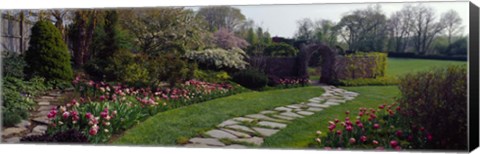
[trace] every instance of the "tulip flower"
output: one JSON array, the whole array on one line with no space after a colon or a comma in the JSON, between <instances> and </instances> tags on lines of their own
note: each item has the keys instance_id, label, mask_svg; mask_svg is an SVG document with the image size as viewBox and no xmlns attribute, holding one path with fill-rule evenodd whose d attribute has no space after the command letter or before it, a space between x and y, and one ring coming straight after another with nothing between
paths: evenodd
<instances>
[{"instance_id":1,"label":"tulip flower","mask_svg":"<svg viewBox=\"0 0 480 154\"><path fill-rule=\"evenodd\" d=\"M355 138L350 138L349 141L350 144L354 144L356 142Z\"/></svg>"},{"instance_id":2,"label":"tulip flower","mask_svg":"<svg viewBox=\"0 0 480 154\"><path fill-rule=\"evenodd\" d=\"M367 141L367 137L365 136L361 136L360 139L360 141L365 142Z\"/></svg>"},{"instance_id":3,"label":"tulip flower","mask_svg":"<svg viewBox=\"0 0 480 154\"><path fill-rule=\"evenodd\" d=\"M347 131L351 132L353 129L354 128L350 125L347 125L346 128Z\"/></svg>"},{"instance_id":4,"label":"tulip flower","mask_svg":"<svg viewBox=\"0 0 480 154\"><path fill-rule=\"evenodd\" d=\"M390 143L391 147L395 147L398 146L398 141L394 140L390 141Z\"/></svg>"},{"instance_id":5,"label":"tulip flower","mask_svg":"<svg viewBox=\"0 0 480 154\"><path fill-rule=\"evenodd\" d=\"M321 143L321 139L320 138L316 138L316 141L319 143Z\"/></svg>"},{"instance_id":6,"label":"tulip flower","mask_svg":"<svg viewBox=\"0 0 480 154\"><path fill-rule=\"evenodd\" d=\"M374 145L378 145L380 143L376 140L374 140L372 142Z\"/></svg>"},{"instance_id":7,"label":"tulip flower","mask_svg":"<svg viewBox=\"0 0 480 154\"><path fill-rule=\"evenodd\" d=\"M378 124L374 124L373 127L375 129L377 129L381 126Z\"/></svg>"},{"instance_id":8,"label":"tulip flower","mask_svg":"<svg viewBox=\"0 0 480 154\"><path fill-rule=\"evenodd\" d=\"M401 130L397 130L396 133L397 136L400 137L402 136L402 131Z\"/></svg>"},{"instance_id":9,"label":"tulip flower","mask_svg":"<svg viewBox=\"0 0 480 154\"><path fill-rule=\"evenodd\" d=\"M70 115L70 113L68 112L64 112L62 115L64 119L67 119Z\"/></svg>"},{"instance_id":10,"label":"tulip flower","mask_svg":"<svg viewBox=\"0 0 480 154\"><path fill-rule=\"evenodd\" d=\"M336 134L337 132L337 135L341 135L342 133L342 131L341 130L337 130Z\"/></svg>"}]
</instances>

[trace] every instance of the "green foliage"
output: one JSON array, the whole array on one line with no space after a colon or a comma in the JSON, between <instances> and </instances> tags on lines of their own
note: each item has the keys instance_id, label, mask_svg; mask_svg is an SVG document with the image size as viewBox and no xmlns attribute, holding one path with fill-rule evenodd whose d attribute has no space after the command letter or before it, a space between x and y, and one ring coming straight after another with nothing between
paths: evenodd
<instances>
[{"instance_id":1,"label":"green foliage","mask_svg":"<svg viewBox=\"0 0 480 154\"><path fill-rule=\"evenodd\" d=\"M386 74L385 73L387 65L387 55L386 53L376 52L356 52L358 53L350 54L346 55L344 61L345 59L345 65L347 66L336 66L339 67L346 67L339 70L343 70L347 76L341 77L337 77L340 79L354 79L358 77L365 77L363 78L369 77L373 78L382 77Z\"/></svg>"},{"instance_id":2,"label":"green foliage","mask_svg":"<svg viewBox=\"0 0 480 154\"><path fill-rule=\"evenodd\" d=\"M208 49L200 51L190 51L185 54L186 58L194 61L207 68L208 69L223 69L230 70L228 69L240 70L245 69L248 64L245 60L247 57L246 53L241 49L237 48L229 49L231 50L226 50L219 48L215 49Z\"/></svg>"},{"instance_id":3,"label":"green foliage","mask_svg":"<svg viewBox=\"0 0 480 154\"><path fill-rule=\"evenodd\" d=\"M27 65L24 59L21 55L8 54L8 52L3 52L6 54L2 54L3 68L3 76L6 77L11 77L20 78L20 79L24 78L24 69L26 66Z\"/></svg>"},{"instance_id":4,"label":"green foliage","mask_svg":"<svg viewBox=\"0 0 480 154\"><path fill-rule=\"evenodd\" d=\"M193 72L195 69L195 65L190 64L177 53L169 52L171 53L167 53L154 57L149 57L146 65L148 66L150 79L152 81L167 81L172 87L181 82L185 81L193 76Z\"/></svg>"},{"instance_id":5,"label":"green foliage","mask_svg":"<svg viewBox=\"0 0 480 154\"><path fill-rule=\"evenodd\" d=\"M200 70L198 69L194 71L194 78L198 80L203 81L214 83L225 82L227 81L232 78L229 76L227 72L223 71L215 72L217 71L205 70Z\"/></svg>"},{"instance_id":6,"label":"green foliage","mask_svg":"<svg viewBox=\"0 0 480 154\"><path fill-rule=\"evenodd\" d=\"M402 113L411 118L413 124L421 124L432 133L436 149L466 149L467 147L467 105L467 67L459 65L452 65L445 68L438 68L428 71L412 74L408 74L401 78L399 86L402 95L399 99L400 106L404 109Z\"/></svg>"},{"instance_id":7,"label":"green foliage","mask_svg":"<svg viewBox=\"0 0 480 154\"><path fill-rule=\"evenodd\" d=\"M130 84L137 83L144 83L148 82L148 78L149 76L147 68L142 65L144 63L140 63L142 59L138 57L129 51L127 50L120 50L111 58L111 64L110 62L105 71L110 73L114 76L114 80L117 81L124 82Z\"/></svg>"},{"instance_id":8,"label":"green foliage","mask_svg":"<svg viewBox=\"0 0 480 154\"><path fill-rule=\"evenodd\" d=\"M4 126L10 126L14 125L24 119L28 117L28 111L32 109L34 104L33 97L46 90L50 88L44 85L44 79L35 77L28 81L24 81L18 78L7 76L2 79L3 83L2 84L2 122Z\"/></svg>"},{"instance_id":9,"label":"green foliage","mask_svg":"<svg viewBox=\"0 0 480 154\"><path fill-rule=\"evenodd\" d=\"M29 48L26 53L25 58L28 65L25 70L25 72L29 77L38 76L44 77L47 81L56 80L70 81L73 77L73 73L72 68L70 62L70 56L66 45L62 38L62 36L57 28L53 24L48 21L38 21L32 28L31 32L32 34L29 43Z\"/></svg>"},{"instance_id":10,"label":"green foliage","mask_svg":"<svg viewBox=\"0 0 480 154\"><path fill-rule=\"evenodd\" d=\"M364 78L354 79L340 80L338 84L338 85L345 86L364 86L371 85L369 86L376 85L383 85L381 86L388 85L397 85L399 82L397 78L393 77L379 77L375 78Z\"/></svg>"},{"instance_id":11,"label":"green foliage","mask_svg":"<svg viewBox=\"0 0 480 154\"><path fill-rule=\"evenodd\" d=\"M464 37L454 42L446 49L447 55L467 55L468 44L467 37Z\"/></svg>"},{"instance_id":12,"label":"green foliage","mask_svg":"<svg viewBox=\"0 0 480 154\"><path fill-rule=\"evenodd\" d=\"M298 52L298 50L297 50L292 46L286 43L282 43L284 42L280 43L273 43L267 46L264 51L264 55L267 56L281 57L286 56L284 57L295 56Z\"/></svg>"},{"instance_id":13,"label":"green foliage","mask_svg":"<svg viewBox=\"0 0 480 154\"><path fill-rule=\"evenodd\" d=\"M246 69L233 74L232 79L233 77L233 81L247 88L255 90L259 90L267 86L268 81L268 77L263 73L254 69Z\"/></svg>"}]
</instances>

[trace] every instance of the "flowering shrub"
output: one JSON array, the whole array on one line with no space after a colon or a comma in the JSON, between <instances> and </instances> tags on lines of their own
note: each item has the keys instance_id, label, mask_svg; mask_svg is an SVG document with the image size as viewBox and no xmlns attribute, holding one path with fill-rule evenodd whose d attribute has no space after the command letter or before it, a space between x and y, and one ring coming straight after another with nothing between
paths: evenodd
<instances>
[{"instance_id":1,"label":"flowering shrub","mask_svg":"<svg viewBox=\"0 0 480 154\"><path fill-rule=\"evenodd\" d=\"M150 116L154 115L159 112L216 98L234 94L243 91L241 87L225 83L220 84L216 83L211 83L194 80L189 80L175 88L150 87L144 88L134 88L119 84L110 84L102 82L84 81L77 77L73 82L73 84L82 97L78 99L74 99L65 105L58 108L52 108L47 117L52 121L47 132L51 134L72 129L79 130L86 135L89 141L93 143L103 143L108 142L109 138L114 134L131 127Z\"/></svg>"},{"instance_id":2,"label":"flowering shrub","mask_svg":"<svg viewBox=\"0 0 480 154\"><path fill-rule=\"evenodd\" d=\"M315 139L320 146L326 149L340 148L357 149L361 148L363 149L367 148L383 150L384 149L394 149L398 150L405 149L410 149L427 148L434 136L422 126L418 125L406 125L409 121L406 119L401 117L397 112L402 109L395 103L388 105L384 104L375 109L359 108L359 112L358 115L350 115L350 111L346 111L347 116L344 122L337 119L329 122L328 131L326 135L322 135L322 132L317 131L318 138ZM350 119L350 116L356 117L356 119Z\"/></svg>"}]
</instances>

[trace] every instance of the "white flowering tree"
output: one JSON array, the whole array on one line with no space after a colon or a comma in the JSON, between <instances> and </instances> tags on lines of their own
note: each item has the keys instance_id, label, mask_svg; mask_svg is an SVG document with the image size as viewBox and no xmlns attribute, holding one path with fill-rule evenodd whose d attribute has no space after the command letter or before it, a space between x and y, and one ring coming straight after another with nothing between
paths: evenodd
<instances>
[{"instance_id":1,"label":"white flowering tree","mask_svg":"<svg viewBox=\"0 0 480 154\"><path fill-rule=\"evenodd\" d=\"M214 48L216 49L209 49L198 51L188 51L185 55L185 57L198 63L204 65L208 68L212 68L213 67L216 69L233 69L242 70L246 68L248 64L245 60L247 57L246 53L241 49L239 48L234 48L227 50L219 48Z\"/></svg>"}]
</instances>

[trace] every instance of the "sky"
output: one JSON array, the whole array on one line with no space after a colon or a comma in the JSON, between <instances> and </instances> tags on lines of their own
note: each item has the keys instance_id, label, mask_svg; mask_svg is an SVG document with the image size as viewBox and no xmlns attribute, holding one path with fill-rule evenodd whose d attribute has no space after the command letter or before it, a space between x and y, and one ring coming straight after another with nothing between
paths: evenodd
<instances>
[{"instance_id":1,"label":"sky","mask_svg":"<svg viewBox=\"0 0 480 154\"><path fill-rule=\"evenodd\" d=\"M252 19L256 24L264 29L268 30L271 36L293 37L297 28L297 21L304 18L309 18L315 21L321 19L327 19L336 22L340 21L342 16L354 10L367 8L368 6L376 3L345 3L343 4L331 4L287 5L256 5L232 6L240 9L247 19ZM464 26L464 35L468 33L468 19L469 7L468 2L424 2L423 4L432 8L435 10L437 20L440 18L441 14L451 9L457 11L462 19L462 23ZM401 10L404 5L409 3L377 3L381 5L382 10L388 18L394 12Z\"/></svg>"}]
</instances>

